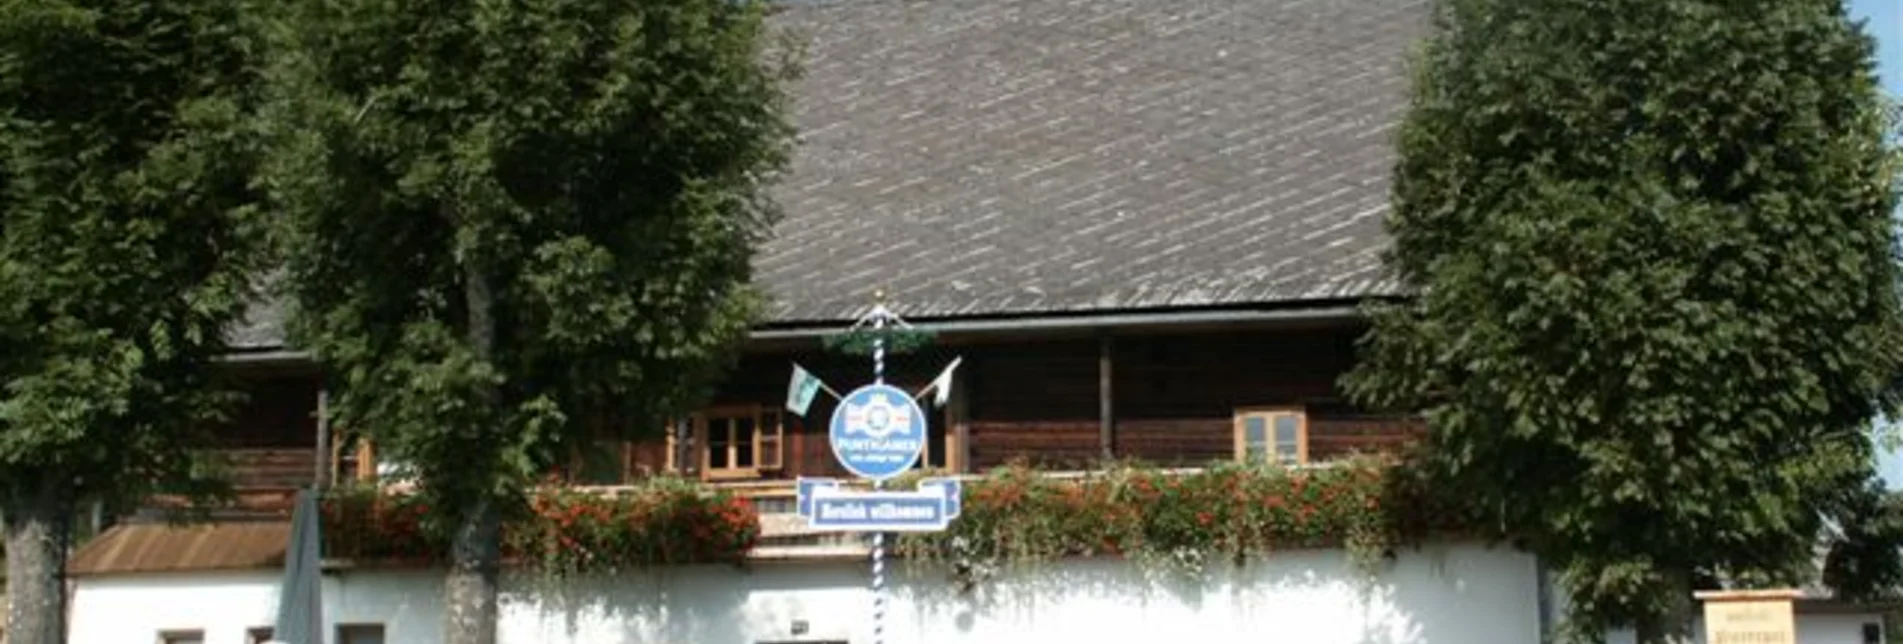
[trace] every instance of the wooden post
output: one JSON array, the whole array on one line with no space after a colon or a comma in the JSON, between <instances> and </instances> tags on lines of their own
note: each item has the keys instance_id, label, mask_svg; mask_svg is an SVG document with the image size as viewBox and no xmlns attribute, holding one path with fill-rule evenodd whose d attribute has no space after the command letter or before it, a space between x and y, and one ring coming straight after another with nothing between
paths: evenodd
<instances>
[{"instance_id":1,"label":"wooden post","mask_svg":"<svg viewBox=\"0 0 1903 644\"><path fill-rule=\"evenodd\" d=\"M1106 331L1099 333L1099 390L1100 444L1102 459L1107 462L1115 458L1113 375L1113 340L1111 335Z\"/></svg>"},{"instance_id":2,"label":"wooden post","mask_svg":"<svg viewBox=\"0 0 1903 644\"><path fill-rule=\"evenodd\" d=\"M700 446L694 444L694 438L697 434L693 426L694 421L690 416L677 419L673 429L676 440L674 446L674 461L676 465L676 474L684 477L691 475L698 477L699 473L697 465L698 461L695 457Z\"/></svg>"},{"instance_id":3,"label":"wooden post","mask_svg":"<svg viewBox=\"0 0 1903 644\"><path fill-rule=\"evenodd\" d=\"M314 453L315 469L314 485L320 490L329 486L331 472L334 465L330 445L330 427L328 409L328 387L321 384L317 393L315 414L316 432Z\"/></svg>"},{"instance_id":4,"label":"wooden post","mask_svg":"<svg viewBox=\"0 0 1903 644\"><path fill-rule=\"evenodd\" d=\"M968 395L970 379L966 375L968 369L957 369L952 376L952 392L946 406L952 431L953 449L948 455L948 469L957 473L968 473L972 471L970 456L971 452L970 426L968 420Z\"/></svg>"}]
</instances>

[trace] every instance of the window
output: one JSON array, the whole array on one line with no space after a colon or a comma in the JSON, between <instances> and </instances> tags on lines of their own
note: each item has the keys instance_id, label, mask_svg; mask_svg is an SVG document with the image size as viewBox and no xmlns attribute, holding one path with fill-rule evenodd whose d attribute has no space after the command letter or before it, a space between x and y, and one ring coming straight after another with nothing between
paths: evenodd
<instances>
[{"instance_id":1,"label":"window","mask_svg":"<svg viewBox=\"0 0 1903 644\"><path fill-rule=\"evenodd\" d=\"M339 624L336 628L335 644L384 644L384 627L380 624Z\"/></svg>"},{"instance_id":2,"label":"window","mask_svg":"<svg viewBox=\"0 0 1903 644\"><path fill-rule=\"evenodd\" d=\"M1235 450L1238 460L1249 463L1272 462L1288 465L1306 463L1308 451L1307 423L1305 413L1297 408L1240 409L1235 415Z\"/></svg>"},{"instance_id":3,"label":"window","mask_svg":"<svg viewBox=\"0 0 1903 644\"><path fill-rule=\"evenodd\" d=\"M159 632L157 640L159 644L204 644L204 630L171 630Z\"/></svg>"},{"instance_id":4,"label":"window","mask_svg":"<svg viewBox=\"0 0 1903 644\"><path fill-rule=\"evenodd\" d=\"M783 416L778 410L757 405L745 405L715 409L695 415L690 419L696 464L703 478L716 479L748 478L757 477L763 471L776 470L782 467L784 435ZM668 451L668 469L679 469L675 459L678 451L675 432L669 431Z\"/></svg>"},{"instance_id":5,"label":"window","mask_svg":"<svg viewBox=\"0 0 1903 644\"><path fill-rule=\"evenodd\" d=\"M359 433L340 430L335 430L332 437L330 458L331 481L336 482L361 481L373 480L376 474L375 449L371 442Z\"/></svg>"},{"instance_id":6,"label":"window","mask_svg":"<svg viewBox=\"0 0 1903 644\"><path fill-rule=\"evenodd\" d=\"M246 640L247 644L262 644L272 641L274 634L274 627L254 627L247 630Z\"/></svg>"}]
</instances>

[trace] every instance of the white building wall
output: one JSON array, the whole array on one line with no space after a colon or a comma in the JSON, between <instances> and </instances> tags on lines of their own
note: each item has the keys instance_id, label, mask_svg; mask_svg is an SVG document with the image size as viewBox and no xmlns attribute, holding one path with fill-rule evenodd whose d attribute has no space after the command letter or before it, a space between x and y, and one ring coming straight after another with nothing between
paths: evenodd
<instances>
[{"instance_id":1,"label":"white building wall","mask_svg":"<svg viewBox=\"0 0 1903 644\"><path fill-rule=\"evenodd\" d=\"M206 644L245 644L249 628L271 626L275 620L280 578L275 571L167 573L79 578L72 598L69 643L156 643L159 631L203 630ZM442 624L441 571L379 571L371 574L327 575L323 581L324 619L331 624L367 623L384 625L389 642L440 642Z\"/></svg>"},{"instance_id":2,"label":"white building wall","mask_svg":"<svg viewBox=\"0 0 1903 644\"><path fill-rule=\"evenodd\" d=\"M970 594L960 594L941 570L897 564L890 569L886 641L898 644L1091 642L1095 643L1528 644L1540 641L1534 559L1510 550L1458 545L1406 552L1370 585L1339 551L1289 551L1238 569L1220 564L1199 578L1142 570L1120 559L1071 560L1004 575L979 583ZM528 575L505 578L500 633L502 644L751 644L759 642L871 642L869 575L864 563L757 563L748 571L725 566L675 567L606 578L567 579L556 585ZM247 628L270 625L275 616L278 578L275 571L154 574L81 578L72 601L72 644L152 643L160 629L203 629L209 644L242 644ZM333 624L382 624L390 644L433 644L442 640L441 571L359 571L325 577L325 620ZM1802 615L1798 628L1802 644L1860 644L1864 615ZM1616 634L1610 644L1630 641L1629 634Z\"/></svg>"},{"instance_id":3,"label":"white building wall","mask_svg":"<svg viewBox=\"0 0 1903 644\"><path fill-rule=\"evenodd\" d=\"M1868 623L1881 624L1881 616L1876 614L1819 614L1815 615L1800 615L1797 624L1798 641L1804 644L1864 644L1863 633L1863 626Z\"/></svg>"},{"instance_id":4,"label":"white building wall","mask_svg":"<svg viewBox=\"0 0 1903 644\"><path fill-rule=\"evenodd\" d=\"M269 573L212 573L141 575L135 577L78 579L70 607L69 642L156 643L160 630L206 630L206 644L244 644L245 629L272 624L278 592Z\"/></svg>"},{"instance_id":5,"label":"white building wall","mask_svg":"<svg viewBox=\"0 0 1903 644\"><path fill-rule=\"evenodd\" d=\"M1238 570L1223 565L1199 579L1144 572L1122 560L1074 560L980 583L973 596L961 596L938 570L893 569L885 640L896 643L1194 642L1202 644L1278 642L1328 644L1525 643L1538 641L1532 558L1517 553L1463 546L1406 556L1363 594L1361 579L1338 551L1287 552ZM518 593L505 602L502 637L504 642L729 643L780 641L871 641L868 578L864 564L790 564L759 565L747 573L724 568L675 569L644 579L569 584L566 592ZM805 635L793 634L796 619L807 623Z\"/></svg>"}]
</instances>

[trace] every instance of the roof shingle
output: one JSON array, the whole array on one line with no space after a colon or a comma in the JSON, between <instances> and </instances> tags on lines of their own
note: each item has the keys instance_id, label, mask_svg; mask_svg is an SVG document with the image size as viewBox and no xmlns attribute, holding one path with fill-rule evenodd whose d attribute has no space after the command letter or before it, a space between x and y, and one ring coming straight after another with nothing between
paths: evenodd
<instances>
[{"instance_id":1,"label":"roof shingle","mask_svg":"<svg viewBox=\"0 0 1903 644\"><path fill-rule=\"evenodd\" d=\"M863 310L873 289L885 287L902 312L916 318L1272 303L1349 298L1393 291L1380 269L1393 128L1405 103L1406 54L1424 30L1427 8L1419 0L845 0L789 7L779 19L807 41L806 74L794 93L801 140L793 170L775 193L788 215L756 262L758 278L775 300L775 322L848 320Z\"/></svg>"}]
</instances>

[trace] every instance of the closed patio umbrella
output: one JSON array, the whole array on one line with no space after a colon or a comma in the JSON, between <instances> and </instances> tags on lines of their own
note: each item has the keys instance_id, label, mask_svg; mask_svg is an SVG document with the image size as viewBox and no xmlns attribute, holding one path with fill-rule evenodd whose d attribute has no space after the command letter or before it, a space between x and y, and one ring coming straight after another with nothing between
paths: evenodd
<instances>
[{"instance_id":1,"label":"closed patio umbrella","mask_svg":"<svg viewBox=\"0 0 1903 644\"><path fill-rule=\"evenodd\" d=\"M278 612L272 640L289 644L323 644L323 627L321 593L321 522L315 490L305 489L297 493L286 554Z\"/></svg>"}]
</instances>

